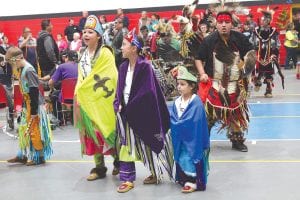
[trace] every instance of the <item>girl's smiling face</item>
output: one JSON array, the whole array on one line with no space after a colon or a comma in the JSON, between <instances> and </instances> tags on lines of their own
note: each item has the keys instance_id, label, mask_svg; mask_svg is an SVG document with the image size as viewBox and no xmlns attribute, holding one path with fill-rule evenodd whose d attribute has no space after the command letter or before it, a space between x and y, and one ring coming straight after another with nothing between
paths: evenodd
<instances>
[{"instance_id":1,"label":"girl's smiling face","mask_svg":"<svg viewBox=\"0 0 300 200\"><path fill-rule=\"evenodd\" d=\"M97 33L97 32L91 29L84 29L83 31L83 35L82 37L86 45L88 46L97 44L99 39L100 39L100 37Z\"/></svg>"}]
</instances>

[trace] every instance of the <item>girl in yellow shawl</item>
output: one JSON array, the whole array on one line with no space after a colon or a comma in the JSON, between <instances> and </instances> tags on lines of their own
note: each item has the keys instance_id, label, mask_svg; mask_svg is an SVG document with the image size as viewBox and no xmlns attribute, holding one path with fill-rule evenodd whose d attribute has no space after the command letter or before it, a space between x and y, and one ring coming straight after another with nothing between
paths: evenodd
<instances>
[{"instance_id":1,"label":"girl in yellow shawl","mask_svg":"<svg viewBox=\"0 0 300 200\"><path fill-rule=\"evenodd\" d=\"M102 45L101 35L104 33L97 17L91 14L87 19L83 32L83 39L86 45L86 47L82 53L79 63L78 80L75 91L75 104L74 108L75 124L80 130L80 135L82 154L89 155L94 155L96 167L91 170L90 174L86 179L90 181L105 177L107 169L104 162L104 154L110 154L115 155L114 147L115 141L115 116L113 106L117 82L117 69L115 65L115 61L112 50L108 46ZM114 165L113 175L118 174L118 162L115 158Z\"/></svg>"}]
</instances>

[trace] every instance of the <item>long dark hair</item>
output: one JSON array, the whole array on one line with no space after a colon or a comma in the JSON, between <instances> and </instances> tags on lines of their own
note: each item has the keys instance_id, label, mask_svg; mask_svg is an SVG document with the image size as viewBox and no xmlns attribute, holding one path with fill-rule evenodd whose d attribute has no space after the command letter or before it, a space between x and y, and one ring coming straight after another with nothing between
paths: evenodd
<instances>
[{"instance_id":1,"label":"long dark hair","mask_svg":"<svg viewBox=\"0 0 300 200\"><path fill-rule=\"evenodd\" d=\"M197 94L198 88L198 84L195 82L189 80L185 80L188 84L190 86L193 88L192 91L193 94Z\"/></svg>"},{"instance_id":2,"label":"long dark hair","mask_svg":"<svg viewBox=\"0 0 300 200\"><path fill-rule=\"evenodd\" d=\"M100 39L98 41L98 42L94 55L92 59L93 60L98 53L98 52L100 49L103 43L102 40L102 36L97 32L96 31L98 37L99 35ZM80 52L80 56L78 60L79 61L80 61L82 56L83 56L83 52L87 49L87 45L86 47L81 49Z\"/></svg>"},{"instance_id":3,"label":"long dark hair","mask_svg":"<svg viewBox=\"0 0 300 200\"><path fill-rule=\"evenodd\" d=\"M102 41L102 37L98 32L97 35L98 36L100 37L98 41L97 47L96 48L95 53L93 57L94 60L95 56L99 53L98 52L100 49L103 43Z\"/></svg>"}]
</instances>

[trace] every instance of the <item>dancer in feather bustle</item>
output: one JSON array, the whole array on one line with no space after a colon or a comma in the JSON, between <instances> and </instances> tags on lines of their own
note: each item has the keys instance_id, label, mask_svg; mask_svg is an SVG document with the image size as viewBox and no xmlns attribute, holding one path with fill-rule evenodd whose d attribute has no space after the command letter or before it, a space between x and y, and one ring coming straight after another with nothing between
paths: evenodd
<instances>
[{"instance_id":1,"label":"dancer in feather bustle","mask_svg":"<svg viewBox=\"0 0 300 200\"><path fill-rule=\"evenodd\" d=\"M24 104L22 111L21 120L18 130L19 139L19 143L20 149L16 157L7 161L10 163L20 163L28 165L26 166L44 164L45 160L49 159L52 154L51 135L51 131L47 114L44 108L44 100L42 96L39 91L39 81L37 73L32 65L25 60L23 54L22 50L16 47L11 47L6 54L6 59L19 73L19 78L20 88L22 93Z\"/></svg>"},{"instance_id":2,"label":"dancer in feather bustle","mask_svg":"<svg viewBox=\"0 0 300 200\"><path fill-rule=\"evenodd\" d=\"M206 37L200 45L199 53L195 63L200 76L199 90L199 94L202 100L205 104L210 130L217 121L222 123L222 128L227 128L227 135L232 143L232 148L247 153L248 149L244 143L245 139L243 134L248 130L249 116L246 98L247 98L247 88L249 76L252 72L254 68L256 57L253 47L247 38L241 33L231 30L232 26L232 13L227 10L223 9L217 13L217 30Z\"/></svg>"}]
</instances>

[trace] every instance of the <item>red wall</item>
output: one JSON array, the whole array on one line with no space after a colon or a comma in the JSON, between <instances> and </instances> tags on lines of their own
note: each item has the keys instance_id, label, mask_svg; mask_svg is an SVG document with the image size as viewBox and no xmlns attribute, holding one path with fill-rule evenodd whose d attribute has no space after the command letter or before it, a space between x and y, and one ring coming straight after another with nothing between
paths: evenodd
<instances>
[{"instance_id":1,"label":"red wall","mask_svg":"<svg viewBox=\"0 0 300 200\"><path fill-rule=\"evenodd\" d=\"M3 30L4 34L8 36L9 40L10 43L16 45L17 43L18 38L21 36L23 28L26 26L30 27L34 37L37 37L38 33L41 29L40 25L41 21L44 18L39 18L39 19L17 20L0 21L0 30ZM59 33L64 33L64 30L68 23L69 18L73 18L75 22L75 24L78 24L81 17L82 16L74 16L70 17L64 17L50 18L53 25L53 31L52 33L56 40L56 35ZM137 26L138 20L140 16L140 13L129 13L125 15L128 16L128 17L130 21L130 25L129 29L131 29L136 26ZM174 15L179 13L180 15L181 11L165 11L163 12L155 12L158 14L163 18L169 18ZM115 17L115 14L109 14L111 15L106 15L108 21L113 21ZM149 17L152 13L154 12L149 12Z\"/></svg>"},{"instance_id":2,"label":"red wall","mask_svg":"<svg viewBox=\"0 0 300 200\"><path fill-rule=\"evenodd\" d=\"M0 21L0 28L8 37L10 43L16 45L18 39L22 33L23 26L29 26L31 29L34 36L36 38L38 33L41 29L40 26L41 18L39 19L15 20ZM64 33L64 29L68 24L68 19L71 18L67 16L65 17L50 18L53 25L53 35L56 40L57 33ZM174 15L181 14L181 10L173 10L160 12L156 12L152 10L153 11L148 11L149 15L154 12L158 14L163 18L169 18ZM131 29L137 25L138 20L140 16L140 13L126 13L130 20L130 25L129 29ZM272 5L271 8L277 6L280 8L275 12L274 19L272 25L276 27L275 22L278 17L279 13L281 13L284 8L290 8L290 5L286 4L278 4L276 5ZM283 46L284 35L280 36L282 44L280 51L280 64L284 64L285 54L285 50ZM261 14L256 12L258 7L265 8L265 6L251 6L251 12L254 16L255 21L261 17ZM108 21L112 21L114 19L115 13L106 15ZM73 16L72 18L74 19L77 25L81 16ZM199 14L202 10L196 10L195 14ZM246 17L240 16L243 23Z\"/></svg>"}]
</instances>

